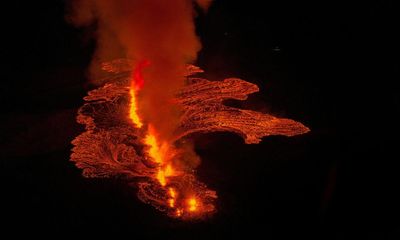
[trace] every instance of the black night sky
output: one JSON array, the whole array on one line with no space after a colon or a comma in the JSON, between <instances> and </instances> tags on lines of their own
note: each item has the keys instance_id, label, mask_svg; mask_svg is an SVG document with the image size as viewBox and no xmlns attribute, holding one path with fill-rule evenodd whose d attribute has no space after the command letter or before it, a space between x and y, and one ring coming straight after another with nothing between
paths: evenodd
<instances>
[{"instance_id":1,"label":"black night sky","mask_svg":"<svg viewBox=\"0 0 400 240\"><path fill-rule=\"evenodd\" d=\"M311 133L290 138L282 137L266 137L259 145L245 145L240 137L230 133L215 133L195 136L196 150L203 160L197 172L200 179L218 192L218 212L211 220L196 222L183 222L170 219L137 199L134 189L117 179L85 179L69 159L71 140L83 131L83 127L75 122L76 111L82 105L85 94L95 87L87 81L86 71L94 49L94 40L87 31L70 26L64 20L65 2L61 0L43 0L39 1L12 1L2 4L1 52L2 64L0 91L1 105L0 131L1 211L1 232L8 231L14 234L44 234L101 235L105 234L126 235L131 239L155 238L170 239L222 239L228 237L251 239L253 234L261 234L260 239L310 238L323 239L360 239L368 236L374 239L396 239L399 228L398 170L399 98L399 89L396 84L399 80L399 14L392 1L332 1L247 1L215 0L207 15L199 14L196 20L197 31L203 44L197 64L207 71L206 76L211 79L238 77L259 85L260 92L251 96L247 102L229 101L229 105L267 112L299 121L311 128Z\"/></svg>"}]
</instances>

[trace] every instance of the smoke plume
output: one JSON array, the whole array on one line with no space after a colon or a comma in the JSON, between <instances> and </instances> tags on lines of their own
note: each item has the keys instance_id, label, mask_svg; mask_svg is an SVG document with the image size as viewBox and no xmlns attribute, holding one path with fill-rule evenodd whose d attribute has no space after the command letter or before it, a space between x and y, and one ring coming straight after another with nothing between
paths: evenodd
<instances>
[{"instance_id":1,"label":"smoke plume","mask_svg":"<svg viewBox=\"0 0 400 240\"><path fill-rule=\"evenodd\" d=\"M122 57L131 59L135 64L145 60L151 63L143 72L144 83L138 97L139 113L145 122L150 122L157 130L162 140L168 141L172 136L172 131L176 127L179 110L171 101L174 93L183 86L184 80L183 75L185 64L194 62L201 45L195 33L194 16L194 2L189 0L72 0L68 20L79 27L95 27L95 34L97 42L97 48L94 55L90 71L91 79L96 79L97 70L101 62L107 61ZM212 1L209 0L197 0L196 4L206 11Z\"/></svg>"}]
</instances>

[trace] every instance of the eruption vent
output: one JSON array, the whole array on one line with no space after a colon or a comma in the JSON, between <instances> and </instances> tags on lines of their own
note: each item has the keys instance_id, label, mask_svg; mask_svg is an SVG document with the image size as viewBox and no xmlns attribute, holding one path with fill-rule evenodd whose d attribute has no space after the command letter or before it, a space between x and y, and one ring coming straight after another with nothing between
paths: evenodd
<instances>
[{"instance_id":1,"label":"eruption vent","mask_svg":"<svg viewBox=\"0 0 400 240\"><path fill-rule=\"evenodd\" d=\"M83 175L87 177L123 177L130 183L138 188L138 197L144 202L152 205L172 217L184 219L200 218L215 212L216 192L197 180L194 174L195 165L182 165L183 159L188 157L186 152L182 148L184 137L196 132L204 132L227 131L236 133L243 137L247 144L258 143L262 137L272 135L292 136L305 133L310 130L300 123L289 119L279 118L267 114L225 106L222 102L227 99L245 100L249 94L258 91L258 86L237 78L229 78L222 81L211 81L193 76L203 70L191 65L186 65L186 72L182 72L182 76L186 79L186 84L175 93L172 102L180 106L182 112L179 116L178 126L174 129L170 142L161 142L154 127L149 122L136 122L133 112L139 110L134 107L138 92L136 87L132 83L132 76L140 76L138 65L134 67L133 62L125 59L119 59L103 64L103 70L109 73L108 83L103 86L89 92L84 99L86 102L79 110L77 121L86 126L86 131L73 140L74 147L72 151L71 159L79 168L83 169Z\"/></svg>"}]
</instances>

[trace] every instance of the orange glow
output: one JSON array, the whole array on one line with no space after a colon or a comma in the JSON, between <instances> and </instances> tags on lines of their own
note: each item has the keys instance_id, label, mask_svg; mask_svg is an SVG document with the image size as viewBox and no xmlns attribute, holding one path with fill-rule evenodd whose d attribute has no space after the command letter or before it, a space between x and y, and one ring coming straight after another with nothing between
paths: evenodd
<instances>
[{"instance_id":1,"label":"orange glow","mask_svg":"<svg viewBox=\"0 0 400 240\"><path fill-rule=\"evenodd\" d=\"M161 170L159 170L156 177L161 185L164 186L165 186L167 182L166 183L166 179L163 171Z\"/></svg>"},{"instance_id":2,"label":"orange glow","mask_svg":"<svg viewBox=\"0 0 400 240\"><path fill-rule=\"evenodd\" d=\"M193 212L197 210L198 204L196 199L194 198L190 198L188 201L188 211L189 211Z\"/></svg>"},{"instance_id":3,"label":"orange glow","mask_svg":"<svg viewBox=\"0 0 400 240\"><path fill-rule=\"evenodd\" d=\"M168 203L171 208L174 208L175 200L173 199L168 199Z\"/></svg>"},{"instance_id":4,"label":"orange glow","mask_svg":"<svg viewBox=\"0 0 400 240\"><path fill-rule=\"evenodd\" d=\"M155 162L159 164L159 168L156 177L160 184L164 187L167 183L167 177L173 176L175 174L171 164L167 164L173 156L171 149L167 143L159 143L156 137L157 135L154 128L149 124L147 137L146 135L145 140L145 144L149 146L148 154L152 159Z\"/></svg>"},{"instance_id":5,"label":"orange glow","mask_svg":"<svg viewBox=\"0 0 400 240\"><path fill-rule=\"evenodd\" d=\"M156 176L159 182L162 186L165 186L167 183L167 177L173 176L174 175L174 171L172 169L171 165L168 165L164 168L161 166L158 171ZM160 162L163 163L163 161ZM162 158L161 160L163 160Z\"/></svg>"},{"instance_id":6,"label":"orange glow","mask_svg":"<svg viewBox=\"0 0 400 240\"><path fill-rule=\"evenodd\" d=\"M159 182L164 187L167 183L166 177L172 176L174 172L171 165L167 164L167 155L170 151L167 143L160 144L156 137L157 135L155 130L150 123L148 126L148 132L144 140L145 144L149 146L148 154L151 157L153 161L159 164L159 168L157 172L156 177ZM141 128L143 124L138 114L138 110L137 95L138 91L142 88L144 84L143 69L151 64L149 60L143 60L137 64L132 73L132 81L131 86L129 91L130 95L130 104L129 117L135 125L136 127ZM173 203L168 204L173 206Z\"/></svg>"},{"instance_id":7,"label":"orange glow","mask_svg":"<svg viewBox=\"0 0 400 240\"><path fill-rule=\"evenodd\" d=\"M149 60L144 60L138 63L133 71L133 73L134 85L136 89L140 89L142 88L144 84L143 69L151 64Z\"/></svg>"},{"instance_id":8,"label":"orange glow","mask_svg":"<svg viewBox=\"0 0 400 240\"><path fill-rule=\"evenodd\" d=\"M174 171L169 163L164 170L165 174L165 176L170 177L168 176L172 176L174 175Z\"/></svg>"},{"instance_id":9,"label":"orange glow","mask_svg":"<svg viewBox=\"0 0 400 240\"><path fill-rule=\"evenodd\" d=\"M143 101L143 99L138 99L138 94L145 84L143 73L144 68L150 65L149 60L143 60L145 61L138 62L131 72L132 80L129 89L130 102L129 103L129 117L133 124L138 128L143 128L144 125L147 125L147 130L144 135L143 142L147 147L145 151L150 160L156 164L153 179L157 181L160 187L166 190L167 196L163 203L166 207L170 208L172 214L176 217L180 217L184 218L189 217L198 216L205 210L203 204L199 202L199 199L192 197L181 199L177 197L180 195L187 195L186 190L173 188L169 184L176 180L168 178L173 176L176 177L181 175L182 171L179 169L175 169L172 161L178 153L173 144L173 143L166 141L162 138L152 122L147 122L150 120L142 121L140 113L140 104L139 100Z\"/></svg>"},{"instance_id":10,"label":"orange glow","mask_svg":"<svg viewBox=\"0 0 400 240\"><path fill-rule=\"evenodd\" d=\"M167 177L174 176L175 174L171 166L171 165L168 164L165 168L162 165L158 171L157 176L157 178L162 186L165 186L167 183ZM162 162L163 164L165 159L161 159L162 160L161 164Z\"/></svg>"},{"instance_id":11,"label":"orange glow","mask_svg":"<svg viewBox=\"0 0 400 240\"><path fill-rule=\"evenodd\" d=\"M160 184L164 187L167 183L167 177L172 176L174 172L171 165L166 163L169 161L167 157L170 151L169 145L166 143L162 143L160 144L157 138L157 134L155 130L151 124L148 125L148 132L144 140L145 144L149 146L148 154L152 159L155 163L159 164L159 168L155 176ZM136 127L141 128L143 124L138 114L137 93L142 88L144 84L143 69L151 64L149 60L143 60L137 64L132 73L132 82L129 93L130 93L130 107L129 116L132 121ZM173 206L173 203L168 204Z\"/></svg>"},{"instance_id":12,"label":"orange glow","mask_svg":"<svg viewBox=\"0 0 400 240\"><path fill-rule=\"evenodd\" d=\"M150 65L150 61L146 60L139 62L133 71L132 81L129 93L130 95L130 104L129 117L135 125L136 127L140 128L144 125L143 124L138 114L138 110L137 95L138 91L143 87L144 81L143 75L142 73L144 68Z\"/></svg>"},{"instance_id":13,"label":"orange glow","mask_svg":"<svg viewBox=\"0 0 400 240\"><path fill-rule=\"evenodd\" d=\"M149 149L148 151L149 155L155 163L163 163L163 159L164 157L156 138L154 134L153 133L154 131L150 125L149 127L149 131L146 137L145 138L145 144L151 147Z\"/></svg>"},{"instance_id":14,"label":"orange glow","mask_svg":"<svg viewBox=\"0 0 400 240\"><path fill-rule=\"evenodd\" d=\"M143 124L140 119L137 113L138 109L137 107L136 94L135 90L132 88L131 87L129 92L130 94L130 106L129 117L135 125L136 127L140 128L144 125Z\"/></svg>"},{"instance_id":15,"label":"orange glow","mask_svg":"<svg viewBox=\"0 0 400 240\"><path fill-rule=\"evenodd\" d=\"M168 203L171 208L174 208L175 206L175 201L176 195L177 195L175 190L173 188L169 188L168 191L170 198L169 200L168 198Z\"/></svg>"},{"instance_id":16,"label":"orange glow","mask_svg":"<svg viewBox=\"0 0 400 240\"><path fill-rule=\"evenodd\" d=\"M174 189L173 188L169 188L169 195L173 198L177 197L176 196L176 193Z\"/></svg>"},{"instance_id":17,"label":"orange glow","mask_svg":"<svg viewBox=\"0 0 400 240\"><path fill-rule=\"evenodd\" d=\"M176 216L178 217L182 216L183 212L183 210L181 209L177 209L176 212Z\"/></svg>"}]
</instances>

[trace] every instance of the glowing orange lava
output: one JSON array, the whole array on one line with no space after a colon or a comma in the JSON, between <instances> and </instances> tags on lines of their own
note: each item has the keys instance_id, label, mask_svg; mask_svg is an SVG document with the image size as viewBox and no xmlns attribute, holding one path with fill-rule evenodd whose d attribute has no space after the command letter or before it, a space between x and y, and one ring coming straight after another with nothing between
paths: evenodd
<instances>
[{"instance_id":1,"label":"glowing orange lava","mask_svg":"<svg viewBox=\"0 0 400 240\"><path fill-rule=\"evenodd\" d=\"M196 211L198 207L198 203L196 199L193 197L191 198L189 198L187 202L188 202L188 211L192 212Z\"/></svg>"},{"instance_id":2,"label":"glowing orange lava","mask_svg":"<svg viewBox=\"0 0 400 240\"><path fill-rule=\"evenodd\" d=\"M143 125L140 118L137 113L138 112L136 96L136 92L133 87L131 87L129 92L130 96L130 106L129 117L135 125L137 128L141 128Z\"/></svg>"},{"instance_id":3,"label":"glowing orange lava","mask_svg":"<svg viewBox=\"0 0 400 240\"><path fill-rule=\"evenodd\" d=\"M142 128L143 124L138 114L138 109L137 96L138 92L143 86L144 82L144 78L142 73L144 68L150 65L150 61L146 60L139 62L133 71L132 83L129 90L130 98L130 106L129 117L135 125L138 128Z\"/></svg>"},{"instance_id":4,"label":"glowing orange lava","mask_svg":"<svg viewBox=\"0 0 400 240\"><path fill-rule=\"evenodd\" d=\"M181 217L183 213L183 210L181 209L177 209L176 211L176 215L177 217Z\"/></svg>"},{"instance_id":5,"label":"glowing orange lava","mask_svg":"<svg viewBox=\"0 0 400 240\"><path fill-rule=\"evenodd\" d=\"M171 208L174 208L175 206L175 200L177 195L174 189L173 188L169 188L168 191L170 199L169 197L168 202L168 203Z\"/></svg>"},{"instance_id":6,"label":"glowing orange lava","mask_svg":"<svg viewBox=\"0 0 400 240\"><path fill-rule=\"evenodd\" d=\"M148 124L147 134L144 140L144 143L149 146L148 153L152 161L158 164L158 170L156 176L155 176L159 183L164 187L167 183L167 178L174 175L174 171L170 163L170 161L174 154L171 148L168 143L164 142L160 143L157 138L156 129L150 124ZM143 69L150 65L150 61L145 60L138 63L133 72L133 76L132 83L130 89L130 107L129 116L132 121L136 127L141 128L143 124L138 114L137 93L142 88L144 84Z\"/></svg>"},{"instance_id":7,"label":"glowing orange lava","mask_svg":"<svg viewBox=\"0 0 400 240\"><path fill-rule=\"evenodd\" d=\"M148 132L145 138L145 144L149 146L148 155L151 157L153 161L159 165L156 177L160 184L164 187L167 183L167 178L174 175L174 171L170 163L169 163L174 155L172 149L167 142L159 143L157 139L157 135L154 128L149 123Z\"/></svg>"}]
</instances>

